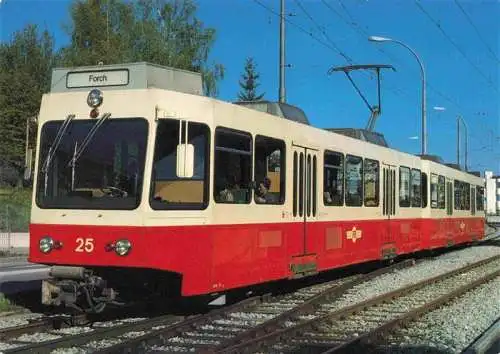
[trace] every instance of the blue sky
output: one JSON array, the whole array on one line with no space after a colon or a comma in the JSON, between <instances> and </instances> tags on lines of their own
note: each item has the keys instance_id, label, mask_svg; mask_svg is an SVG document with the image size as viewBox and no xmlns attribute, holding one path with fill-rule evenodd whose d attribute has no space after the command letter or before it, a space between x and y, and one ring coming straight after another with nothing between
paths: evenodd
<instances>
[{"instance_id":1,"label":"blue sky","mask_svg":"<svg viewBox=\"0 0 500 354\"><path fill-rule=\"evenodd\" d=\"M414 49L424 62L427 78L427 95L428 153L438 155L448 162L456 162L456 115L461 114L469 126L469 168L482 171L489 169L500 174L500 136L499 83L500 45L499 28L500 2L493 0L433 0L421 1L399 0L286 0L287 25L286 30L286 61L290 66L286 71L287 102L302 107L312 124L321 127L364 127L369 116L369 111L343 73L327 74L329 67L349 64L345 57L351 58L353 63L360 64L372 63L391 64L396 68L396 72L385 71L382 76L382 113L375 129L382 132L393 147L411 153L420 153L421 117L420 69L416 60L407 49L392 43L375 44L367 41L366 35L380 35L400 40ZM217 29L217 39L209 60L225 65L226 75L219 88L219 99L234 100L239 89L238 84L246 56L254 57L261 76L261 89L267 99L277 100L278 90L279 18L271 12L279 10L279 0L198 0L199 8L198 15L205 25ZM46 28L56 37L56 46L65 45L69 40L61 26L68 21L68 0L0 0L0 41L9 41L14 31L22 29L27 23L36 23L42 28ZM376 81L367 74L354 73L353 77L371 101L375 103ZM445 111L433 110L434 106L445 107Z\"/></svg>"}]
</instances>

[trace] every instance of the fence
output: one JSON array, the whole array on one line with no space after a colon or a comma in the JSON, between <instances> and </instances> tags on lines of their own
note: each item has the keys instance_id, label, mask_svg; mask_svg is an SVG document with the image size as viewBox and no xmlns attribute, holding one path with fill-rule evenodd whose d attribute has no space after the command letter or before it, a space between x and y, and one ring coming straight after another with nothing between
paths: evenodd
<instances>
[{"instance_id":1,"label":"fence","mask_svg":"<svg viewBox=\"0 0 500 354\"><path fill-rule=\"evenodd\" d=\"M10 205L0 205L0 252L5 254L22 253L27 249L29 241L29 235L28 231L29 223L30 211L25 208L19 207L14 207Z\"/></svg>"}]
</instances>

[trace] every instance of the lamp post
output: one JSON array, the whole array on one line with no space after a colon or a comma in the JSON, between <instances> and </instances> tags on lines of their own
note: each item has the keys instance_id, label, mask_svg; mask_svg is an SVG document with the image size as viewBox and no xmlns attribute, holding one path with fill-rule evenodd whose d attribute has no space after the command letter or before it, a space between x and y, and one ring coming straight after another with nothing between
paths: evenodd
<instances>
[{"instance_id":1,"label":"lamp post","mask_svg":"<svg viewBox=\"0 0 500 354\"><path fill-rule=\"evenodd\" d=\"M457 165L460 166L460 123L464 124L465 130L465 165L464 167L467 172L468 152L468 127L466 122L459 114L457 117L457 139L456 143ZM432 108L437 111L445 111L446 109L445 107L435 106Z\"/></svg>"},{"instance_id":2,"label":"lamp post","mask_svg":"<svg viewBox=\"0 0 500 354\"><path fill-rule=\"evenodd\" d=\"M378 42L392 42L400 45L404 47L410 51L414 56L417 60L420 66L422 79L422 134L422 140L421 155L427 155L427 133L426 110L426 80L424 67L422 62L416 52L410 47L404 43L400 41L389 38L377 36L369 36L368 39L369 41Z\"/></svg>"}]
</instances>

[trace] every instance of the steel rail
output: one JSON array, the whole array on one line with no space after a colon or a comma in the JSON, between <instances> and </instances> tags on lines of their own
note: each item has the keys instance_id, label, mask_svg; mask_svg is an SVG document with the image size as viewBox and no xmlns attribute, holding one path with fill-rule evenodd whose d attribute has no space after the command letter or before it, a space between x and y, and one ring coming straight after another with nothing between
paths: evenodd
<instances>
[{"instance_id":1,"label":"steel rail","mask_svg":"<svg viewBox=\"0 0 500 354\"><path fill-rule=\"evenodd\" d=\"M419 282L375 297L361 302L332 312L298 324L297 325L269 333L241 343L236 345L216 352L221 353L246 353L253 352L257 350L265 350L269 346L280 342L282 343L291 340L300 335L300 333L310 329L314 330L320 323L329 323L333 324L337 321L360 312L365 309L376 305L391 301L397 298L435 283L488 264L496 261L500 259L500 254L468 265L454 270Z\"/></svg>"},{"instance_id":2,"label":"steel rail","mask_svg":"<svg viewBox=\"0 0 500 354\"><path fill-rule=\"evenodd\" d=\"M273 297L267 296L266 298L262 298L258 301L252 300L244 304L238 303L230 307L223 308L199 317L188 325L181 322L173 327L151 332L143 336L123 341L119 344L112 347L108 347L96 353L109 353L138 352L146 351L147 346L160 345L165 344L169 338L182 335L182 332L192 331L204 324L208 324L216 319L221 319L226 315L249 308L256 307L260 304L270 303L270 300L277 300L285 296L277 296ZM338 284L339 280L332 281L333 285L320 292L293 309L270 320L254 328L246 329L244 335L237 335L227 341L221 344L220 348L226 347L245 340L268 330L281 323L288 318L306 312L313 312L316 305L342 293L358 284L394 270L411 266L416 263L412 258L392 265L387 267L381 268L364 275L351 277L348 281ZM206 344L189 344L189 348L201 351L215 351L214 347ZM318 287L326 284L317 284L304 288L307 289Z\"/></svg>"},{"instance_id":3,"label":"steel rail","mask_svg":"<svg viewBox=\"0 0 500 354\"><path fill-rule=\"evenodd\" d=\"M408 259L401 262L393 264L387 267L381 268L342 284L329 288L324 291L319 293L298 306L282 313L275 317L265 322L238 335L223 342L219 345L213 348L207 349L207 351L219 351L245 342L279 329L282 323L294 317L314 312L321 304L341 295L348 290L360 284L373 279L381 275L389 273L396 270L412 266L416 263L414 259Z\"/></svg>"},{"instance_id":4,"label":"steel rail","mask_svg":"<svg viewBox=\"0 0 500 354\"><path fill-rule=\"evenodd\" d=\"M34 320L26 324L9 327L7 327L0 329L0 340L4 340L16 337L23 334L29 333L33 333L45 330L52 329L53 323L49 318L43 317L44 318Z\"/></svg>"},{"instance_id":5,"label":"steel rail","mask_svg":"<svg viewBox=\"0 0 500 354\"><path fill-rule=\"evenodd\" d=\"M29 334L49 330L72 326L83 321L89 322L86 315L69 316L59 315L48 315L40 318L31 319L27 319L28 323L20 325L2 328L0 330L0 340L7 340L23 334Z\"/></svg>"},{"instance_id":6,"label":"steel rail","mask_svg":"<svg viewBox=\"0 0 500 354\"><path fill-rule=\"evenodd\" d=\"M153 345L163 341L167 338L175 336L185 331L208 322L214 319L223 317L227 313L247 308L264 302L271 297L268 293L264 295L253 297L225 307L211 311L204 315L198 315L162 329L154 330L148 333L138 337L130 339L125 339L120 343L111 347L103 348L105 349L97 351L94 353L135 353L140 349L144 348L149 345Z\"/></svg>"},{"instance_id":7,"label":"steel rail","mask_svg":"<svg viewBox=\"0 0 500 354\"><path fill-rule=\"evenodd\" d=\"M172 315L166 315L135 322L123 324L115 327L103 328L98 328L92 331L87 332L74 335L66 335L60 338L21 346L5 350L4 353L50 353L52 350L60 348L79 347L92 341L96 341L112 337L118 337L123 334L134 331L148 330L153 327L161 325L168 325L183 320L185 317ZM186 322L195 320L198 315L186 319Z\"/></svg>"},{"instance_id":8,"label":"steel rail","mask_svg":"<svg viewBox=\"0 0 500 354\"><path fill-rule=\"evenodd\" d=\"M399 317L392 320L342 345L323 352L323 354L350 352L355 348L359 348L361 346L367 346L375 342L380 340L386 336L399 328L407 325L411 322L428 313L440 307L471 290L491 281L500 276L500 270L498 270L463 286L447 294L441 296L434 300L408 312Z\"/></svg>"}]
</instances>

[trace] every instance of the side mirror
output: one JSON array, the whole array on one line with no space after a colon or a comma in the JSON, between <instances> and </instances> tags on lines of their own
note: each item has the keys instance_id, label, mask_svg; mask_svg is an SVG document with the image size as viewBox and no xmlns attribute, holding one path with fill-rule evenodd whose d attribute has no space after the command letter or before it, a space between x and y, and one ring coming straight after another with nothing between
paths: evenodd
<instances>
[{"instance_id":1,"label":"side mirror","mask_svg":"<svg viewBox=\"0 0 500 354\"><path fill-rule=\"evenodd\" d=\"M194 174L194 145L190 144L177 144L177 152L176 173L177 177L184 178L192 178Z\"/></svg>"}]
</instances>

